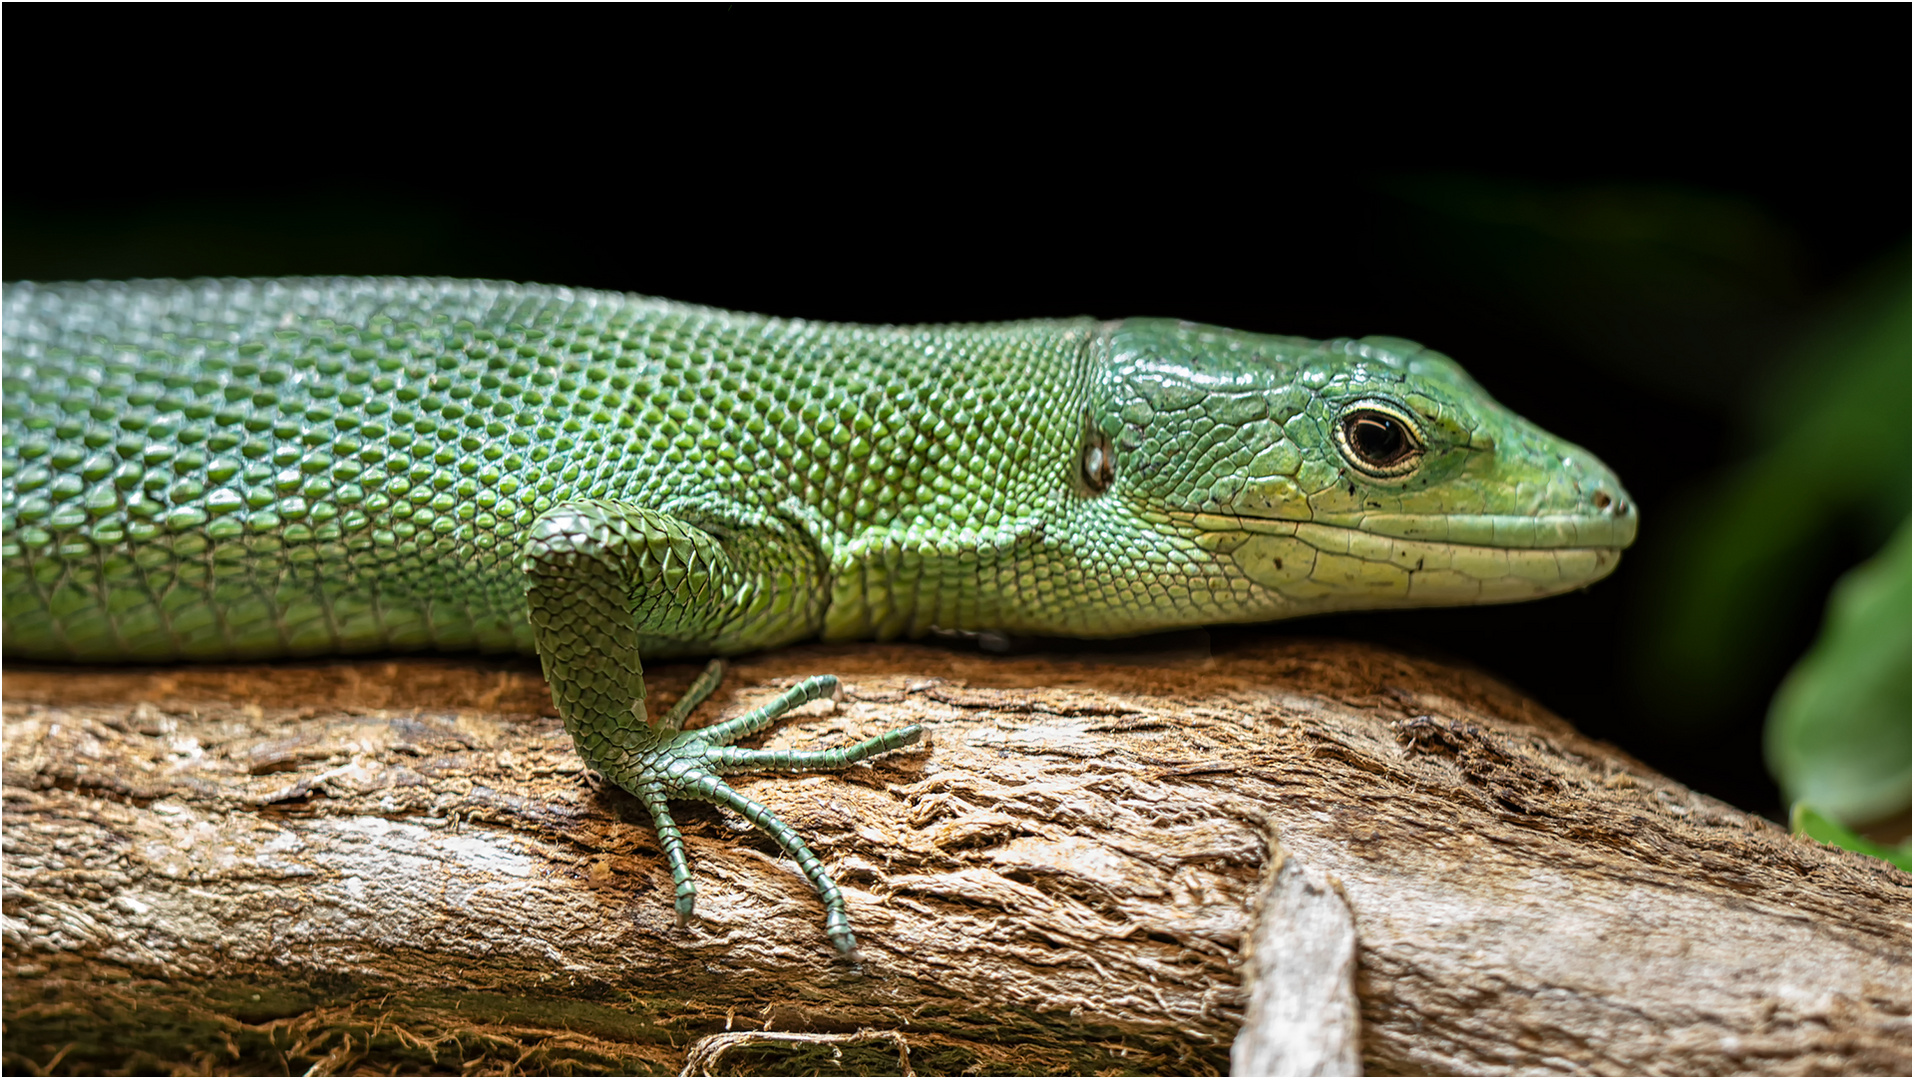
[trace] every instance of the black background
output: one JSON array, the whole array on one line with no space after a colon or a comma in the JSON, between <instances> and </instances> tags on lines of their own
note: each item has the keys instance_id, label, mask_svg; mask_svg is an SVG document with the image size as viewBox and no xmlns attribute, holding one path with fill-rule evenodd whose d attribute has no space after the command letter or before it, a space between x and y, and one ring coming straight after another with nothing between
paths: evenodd
<instances>
[{"instance_id":1,"label":"black background","mask_svg":"<svg viewBox=\"0 0 1915 1080\"><path fill-rule=\"evenodd\" d=\"M1736 459L1736 351L1786 336L1829 291L1906 244L1909 228L1907 7L1038 9L490 8L8 9L3 253L6 278L405 273L510 278L635 291L771 314L876 322L1163 314L1256 330L1323 337L1383 333L1415 338L1455 356L1504 403L1608 460L1642 507L1642 551L1655 543L1659 517L1689 484ZM1695 364L1700 395L1599 358L1471 276L1408 191L1460 175L1549 192L1618 188L1700 193L1750 207L1786 239L1789 285L1705 356L1647 347L1654 365ZM1578 595L1510 608L1336 617L1273 629L1376 640L1471 661L1521 686L1576 723L1702 789L1763 813L1778 810L1756 746L1763 703L1781 670L1754 672L1748 698L1702 729L1669 719L1623 675L1633 556L1614 578ZM1804 613L1790 655L1813 636L1819 600ZM1826 584L1854 558L1805 569Z\"/></svg>"}]
</instances>

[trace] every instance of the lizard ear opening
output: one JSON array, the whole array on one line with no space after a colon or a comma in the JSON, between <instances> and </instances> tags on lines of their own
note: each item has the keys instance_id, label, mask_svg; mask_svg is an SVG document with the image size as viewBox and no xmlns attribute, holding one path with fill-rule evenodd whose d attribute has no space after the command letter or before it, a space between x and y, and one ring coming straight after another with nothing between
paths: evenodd
<instances>
[{"instance_id":1,"label":"lizard ear opening","mask_svg":"<svg viewBox=\"0 0 1915 1080\"><path fill-rule=\"evenodd\" d=\"M1094 424L1087 422L1080 460L1079 481L1090 495L1099 495L1108 488L1114 479L1115 471L1115 455L1109 440Z\"/></svg>"}]
</instances>

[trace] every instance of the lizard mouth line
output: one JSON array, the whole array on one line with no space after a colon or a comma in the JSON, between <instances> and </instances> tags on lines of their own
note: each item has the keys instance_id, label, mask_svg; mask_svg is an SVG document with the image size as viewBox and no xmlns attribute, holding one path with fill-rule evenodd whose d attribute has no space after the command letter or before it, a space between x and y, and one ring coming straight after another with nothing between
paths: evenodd
<instances>
[{"instance_id":1,"label":"lizard mouth line","mask_svg":"<svg viewBox=\"0 0 1915 1080\"><path fill-rule=\"evenodd\" d=\"M1266 517L1237 513L1179 513L1174 516L1206 533L1243 533L1299 537L1327 551L1359 542L1356 536L1381 541L1395 540L1436 546L1493 550L1566 550L1619 551L1634 542L1637 522L1634 513L1617 516L1564 515L1409 514L1376 512L1322 515L1306 520Z\"/></svg>"}]
</instances>

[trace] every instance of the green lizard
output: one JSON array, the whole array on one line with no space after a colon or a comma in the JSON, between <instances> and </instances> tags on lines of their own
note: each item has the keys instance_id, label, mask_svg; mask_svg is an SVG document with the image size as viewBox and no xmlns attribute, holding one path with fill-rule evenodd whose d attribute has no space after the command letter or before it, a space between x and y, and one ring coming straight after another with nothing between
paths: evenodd
<instances>
[{"instance_id":1,"label":"green lizard","mask_svg":"<svg viewBox=\"0 0 1915 1080\"><path fill-rule=\"evenodd\" d=\"M1609 573L1636 532L1635 509L1600 461L1501 408L1448 358L1401 339L1309 341L1152 318L884 328L775 319L605 292L469 281L348 278L10 285L4 295L4 650L9 658L64 661L238 660L423 650L537 653L583 761L643 801L670 865L682 924L697 892L669 800L696 798L732 808L778 840L823 898L828 938L847 955L855 945L841 894L817 857L785 823L720 779L735 770L835 769L919 739L915 725L831 751L771 752L729 746L800 703L833 694L835 678L815 676L750 714L690 732L682 724L723 675L717 660L666 715L648 713L640 658L731 655L806 640L894 639L943 630L1097 637L1342 610L1523 600L1578 588Z\"/></svg>"}]
</instances>

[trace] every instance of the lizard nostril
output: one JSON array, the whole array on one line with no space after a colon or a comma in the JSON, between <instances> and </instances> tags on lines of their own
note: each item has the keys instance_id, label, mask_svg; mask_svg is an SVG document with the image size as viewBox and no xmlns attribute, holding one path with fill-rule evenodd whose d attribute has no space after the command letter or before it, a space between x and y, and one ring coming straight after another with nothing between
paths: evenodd
<instances>
[{"instance_id":1,"label":"lizard nostril","mask_svg":"<svg viewBox=\"0 0 1915 1080\"><path fill-rule=\"evenodd\" d=\"M1598 510L1604 510L1609 508L1612 502L1612 497L1607 491L1599 490L1593 495L1593 500Z\"/></svg>"}]
</instances>

